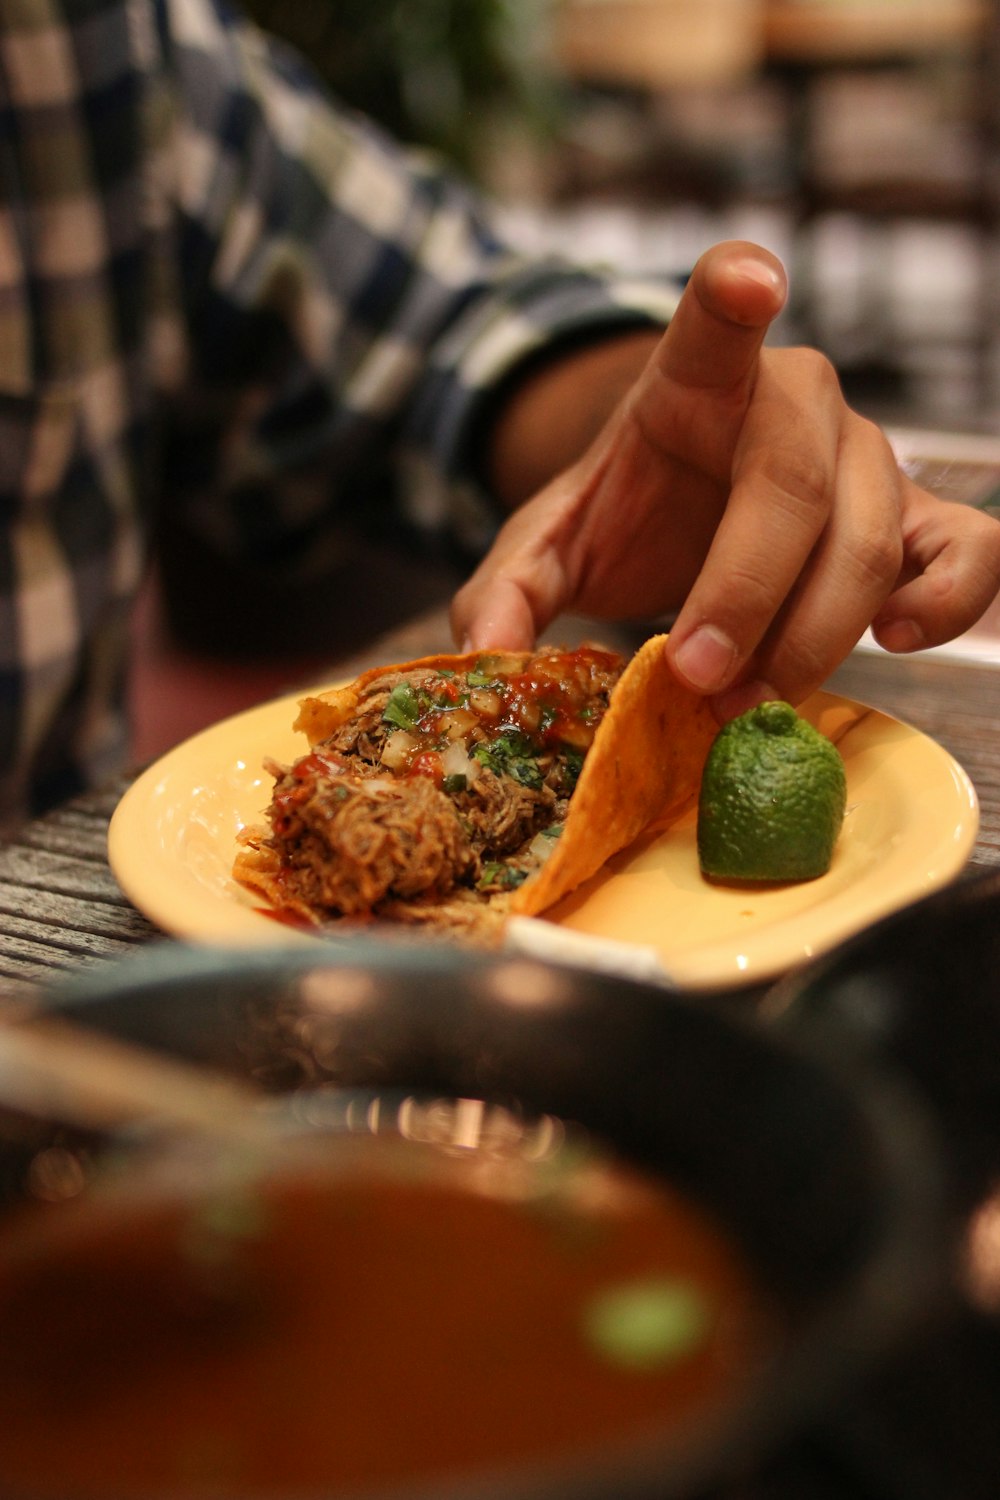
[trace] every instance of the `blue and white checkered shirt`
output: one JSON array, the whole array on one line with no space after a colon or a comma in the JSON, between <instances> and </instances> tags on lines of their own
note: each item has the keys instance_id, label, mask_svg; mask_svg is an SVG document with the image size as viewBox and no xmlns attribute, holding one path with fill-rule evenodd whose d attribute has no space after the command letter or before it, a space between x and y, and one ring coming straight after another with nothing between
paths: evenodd
<instances>
[{"instance_id":1,"label":"blue and white checkered shirt","mask_svg":"<svg viewBox=\"0 0 1000 1500\"><path fill-rule=\"evenodd\" d=\"M0 0L0 828L107 776L122 763L129 616L159 510L182 508L227 556L258 561L307 542L331 511L352 506L368 471L392 453L413 513L428 525L454 527L484 514L474 483L474 433L483 402L518 362L555 339L593 327L659 321L670 315L671 292L519 256L499 241L464 189L434 166L414 160L325 97L299 61L214 0Z\"/></svg>"}]
</instances>

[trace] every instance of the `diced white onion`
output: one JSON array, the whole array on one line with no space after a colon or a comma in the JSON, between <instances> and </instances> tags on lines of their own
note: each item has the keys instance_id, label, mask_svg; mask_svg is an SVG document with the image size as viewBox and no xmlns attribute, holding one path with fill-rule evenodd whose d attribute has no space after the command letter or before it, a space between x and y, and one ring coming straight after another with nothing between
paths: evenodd
<instances>
[{"instance_id":1,"label":"diced white onion","mask_svg":"<svg viewBox=\"0 0 1000 1500\"><path fill-rule=\"evenodd\" d=\"M533 732L537 730L541 722L541 704L530 700L520 702L518 709L518 719L523 729L529 732Z\"/></svg>"},{"instance_id":2,"label":"diced white onion","mask_svg":"<svg viewBox=\"0 0 1000 1500\"><path fill-rule=\"evenodd\" d=\"M391 770L398 770L403 768L407 763L417 745L416 738L408 732L400 729L390 734L386 740L380 757L381 763Z\"/></svg>"},{"instance_id":3,"label":"diced white onion","mask_svg":"<svg viewBox=\"0 0 1000 1500\"><path fill-rule=\"evenodd\" d=\"M464 708L443 711L437 717L437 727L451 740L456 741L464 738L477 723L475 714Z\"/></svg>"},{"instance_id":4,"label":"diced white onion","mask_svg":"<svg viewBox=\"0 0 1000 1500\"><path fill-rule=\"evenodd\" d=\"M472 785L480 774L482 768L479 762L470 758L463 743L457 741L448 745L441 754L442 771L445 776L465 776L468 785Z\"/></svg>"},{"instance_id":5,"label":"diced white onion","mask_svg":"<svg viewBox=\"0 0 1000 1500\"><path fill-rule=\"evenodd\" d=\"M557 838L544 832L536 834L529 845L528 853L541 863L548 859L554 850L558 842Z\"/></svg>"},{"instance_id":6,"label":"diced white onion","mask_svg":"<svg viewBox=\"0 0 1000 1500\"><path fill-rule=\"evenodd\" d=\"M469 705L479 716L494 720L499 717L502 706L502 701L500 693L493 689L474 689L469 692Z\"/></svg>"},{"instance_id":7,"label":"diced white onion","mask_svg":"<svg viewBox=\"0 0 1000 1500\"><path fill-rule=\"evenodd\" d=\"M594 739L595 728L593 724L566 719L559 725L559 737L562 742L576 748L587 750Z\"/></svg>"}]
</instances>

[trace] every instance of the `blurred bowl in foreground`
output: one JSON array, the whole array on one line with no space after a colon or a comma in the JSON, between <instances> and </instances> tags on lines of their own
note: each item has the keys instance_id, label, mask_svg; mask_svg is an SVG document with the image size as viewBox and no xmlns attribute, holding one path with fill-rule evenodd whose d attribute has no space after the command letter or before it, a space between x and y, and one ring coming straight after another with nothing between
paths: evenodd
<instances>
[{"instance_id":1,"label":"blurred bowl in foreground","mask_svg":"<svg viewBox=\"0 0 1000 1500\"><path fill-rule=\"evenodd\" d=\"M277 1152L237 1157L191 1142L100 1155L95 1174L63 1130L44 1140L29 1131L0 1148L0 1489L20 1500L193 1500L197 1497L387 1496L403 1500L648 1500L693 1495L764 1456L906 1331L936 1285L940 1269L935 1149L920 1113L891 1076L733 1017L731 1008L588 972L419 944L359 942L240 955L164 946L52 994L49 1007L80 1023L258 1085L282 1126ZM54 1150L80 1162L81 1191L45 1204L30 1193L41 1160Z\"/></svg>"},{"instance_id":2,"label":"blurred bowl in foreground","mask_svg":"<svg viewBox=\"0 0 1000 1500\"><path fill-rule=\"evenodd\" d=\"M896 1072L918 1095L944 1148L950 1208L961 1217L997 1184L1000 1173L1000 871L969 877L882 920L775 987L768 997L770 1016L781 1027L807 1039L826 1054L836 1052Z\"/></svg>"}]
</instances>

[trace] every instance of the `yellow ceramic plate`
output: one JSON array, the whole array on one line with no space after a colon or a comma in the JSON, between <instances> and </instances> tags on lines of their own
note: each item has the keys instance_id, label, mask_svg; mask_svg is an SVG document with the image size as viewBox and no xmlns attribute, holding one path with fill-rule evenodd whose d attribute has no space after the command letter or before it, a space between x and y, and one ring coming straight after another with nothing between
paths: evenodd
<instances>
[{"instance_id":1,"label":"yellow ceramic plate","mask_svg":"<svg viewBox=\"0 0 1000 1500\"><path fill-rule=\"evenodd\" d=\"M754 889L710 885L699 875L693 809L658 836L641 840L550 913L542 929L557 923L571 953L576 934L597 957L599 938L651 956L672 981L702 989L764 980L796 966L883 915L945 884L963 868L978 828L978 805L973 787L961 767L933 740L877 711L831 694L817 693L800 711L839 745L847 771L848 810L830 871L820 879L802 884ZM241 827L259 821L270 797L271 779L261 768L265 756L288 762L304 752L305 740L291 731L299 694L231 717L183 742L141 775L125 795L112 818L109 836L110 863L124 892L149 919L168 933L196 942L239 946L312 940L262 913L256 900L229 875Z\"/></svg>"}]
</instances>

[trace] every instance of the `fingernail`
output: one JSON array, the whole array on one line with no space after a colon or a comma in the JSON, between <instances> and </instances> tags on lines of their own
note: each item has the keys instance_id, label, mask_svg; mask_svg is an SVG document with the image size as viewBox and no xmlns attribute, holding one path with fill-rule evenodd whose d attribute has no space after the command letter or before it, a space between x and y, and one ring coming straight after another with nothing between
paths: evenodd
<instances>
[{"instance_id":1,"label":"fingernail","mask_svg":"<svg viewBox=\"0 0 1000 1500\"><path fill-rule=\"evenodd\" d=\"M754 281L768 289L784 291L785 281L784 275L774 267L757 259L748 258L739 260L734 263L733 268L743 278Z\"/></svg>"},{"instance_id":2,"label":"fingernail","mask_svg":"<svg viewBox=\"0 0 1000 1500\"><path fill-rule=\"evenodd\" d=\"M471 635L467 633L463 636L460 649L462 654L468 654L472 652L473 648L473 644Z\"/></svg>"},{"instance_id":3,"label":"fingernail","mask_svg":"<svg viewBox=\"0 0 1000 1500\"><path fill-rule=\"evenodd\" d=\"M701 625L676 648L673 658L675 666L688 683L697 690L707 693L722 690L738 660L736 646L723 632L711 625Z\"/></svg>"},{"instance_id":4,"label":"fingernail","mask_svg":"<svg viewBox=\"0 0 1000 1500\"><path fill-rule=\"evenodd\" d=\"M879 644L885 649L893 653L906 653L918 650L926 645L926 636L920 625L912 619L891 620L883 625L876 624L872 629Z\"/></svg>"}]
</instances>

